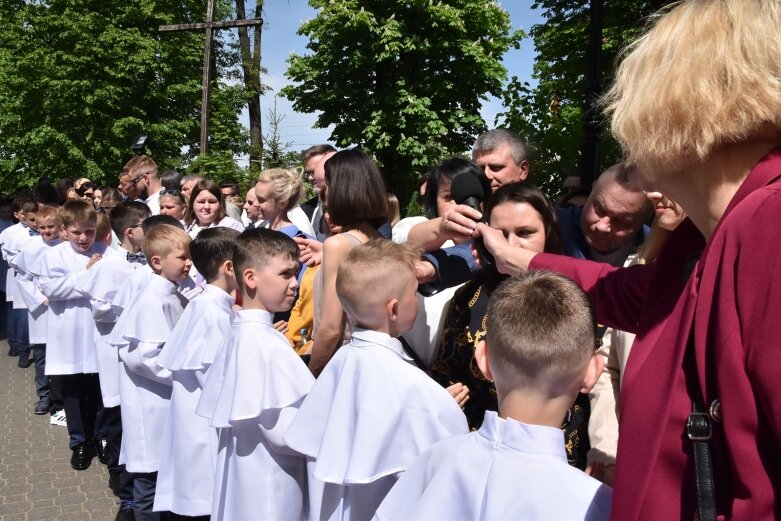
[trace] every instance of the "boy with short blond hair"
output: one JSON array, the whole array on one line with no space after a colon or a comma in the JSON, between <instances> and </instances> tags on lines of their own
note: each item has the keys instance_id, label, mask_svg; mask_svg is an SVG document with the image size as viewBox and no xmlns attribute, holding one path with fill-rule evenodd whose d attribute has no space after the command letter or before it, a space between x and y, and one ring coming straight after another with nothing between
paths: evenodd
<instances>
[{"instance_id":1,"label":"boy with short blond hair","mask_svg":"<svg viewBox=\"0 0 781 521\"><path fill-rule=\"evenodd\" d=\"M417 315L417 282L414 269L416 255L409 248L378 238L353 248L338 268L336 287L337 294L347 315L354 325L351 342L340 348L326 366L301 406L284 439L290 447L307 456L310 519L370 519L392 486L417 455L437 441L468 432L466 418L450 394L416 367L396 337L410 330Z\"/></svg>"},{"instance_id":2,"label":"boy with short blond hair","mask_svg":"<svg viewBox=\"0 0 781 521\"><path fill-rule=\"evenodd\" d=\"M602 358L596 351L594 314L587 297L573 281L552 272L534 271L505 280L492 295L489 305L485 340L479 343L475 355L480 370L496 384L500 412L487 411L482 425L478 431L438 443L425 452L408 468L377 511L376 520L430 519L571 519L608 520L610 515L611 492L608 487L568 464L560 425L579 392L588 392L597 380L602 369Z\"/></svg>"},{"instance_id":3,"label":"boy with short blond hair","mask_svg":"<svg viewBox=\"0 0 781 521\"><path fill-rule=\"evenodd\" d=\"M211 425L218 429L219 442L211 514L213 519L303 519L305 512L306 471L304 458L287 447L282 437L313 382L312 375L282 334L272 327L273 313L290 310L298 286L297 277L299 252L296 243L283 233L267 229L248 229L237 238L233 263L242 297L242 308L236 314L220 368L215 361L203 391L197 412L211 419Z\"/></svg>"},{"instance_id":4,"label":"boy with short blond hair","mask_svg":"<svg viewBox=\"0 0 781 521\"><path fill-rule=\"evenodd\" d=\"M120 463L124 463L134 482L133 509L136 520L160 520L162 514L152 511L161 450L161 444L171 396L171 373L157 364L158 355L183 311L184 302L177 290L177 284L186 277L190 269L189 236L181 229L166 225L154 227L145 237L143 251L153 273L146 286L122 314L115 326L110 342L118 349L121 362L120 377L120 403L122 414L122 443Z\"/></svg>"},{"instance_id":5,"label":"boy with short blond hair","mask_svg":"<svg viewBox=\"0 0 781 521\"><path fill-rule=\"evenodd\" d=\"M158 365L172 372L172 390L169 413L162 441L163 446L154 504L154 511L169 511L182 517L210 516L213 491L214 463L217 456L217 435L207 419L195 414L203 385L218 352L229 335L232 323L234 298L231 294L237 287L233 261L239 231L223 227L215 227L202 230L189 246L193 264L206 281L203 291L189 303L158 357Z\"/></svg>"},{"instance_id":6,"label":"boy with short blond hair","mask_svg":"<svg viewBox=\"0 0 781 521\"><path fill-rule=\"evenodd\" d=\"M101 426L96 424L102 407L94 339L94 322L91 312L89 300L76 290L82 278L87 276L87 266L93 259L106 253L106 245L95 244L96 222L96 211L91 204L80 200L67 202L61 209L60 218L68 240L48 249L30 268L30 272L38 278L41 291L48 299L46 375L61 375L63 401L72 452L71 465L75 470L85 470L94 456L93 435Z\"/></svg>"}]
</instances>

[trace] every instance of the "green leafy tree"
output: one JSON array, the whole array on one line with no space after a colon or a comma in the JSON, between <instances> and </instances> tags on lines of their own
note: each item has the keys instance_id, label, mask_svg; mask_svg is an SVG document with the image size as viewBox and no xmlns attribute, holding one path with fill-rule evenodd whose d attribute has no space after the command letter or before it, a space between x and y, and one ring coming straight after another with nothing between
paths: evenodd
<instances>
[{"instance_id":1,"label":"green leafy tree","mask_svg":"<svg viewBox=\"0 0 781 521\"><path fill-rule=\"evenodd\" d=\"M87 177L96 181L115 183L120 166L130 157L129 144L135 135L146 134L151 138L148 150L163 168L178 168L197 154L199 123L203 35L197 32L158 34L159 24L203 21L205 9L199 0L129 0L120 3L91 0L59 0L21 1L5 0L0 9L0 188L7 190L30 184L43 175L53 179ZM212 123L216 151L242 146L247 138L238 120L242 95L216 82ZM222 61L214 66L231 66Z\"/></svg>"},{"instance_id":2,"label":"green leafy tree","mask_svg":"<svg viewBox=\"0 0 781 521\"><path fill-rule=\"evenodd\" d=\"M309 38L308 55L290 57L287 75L295 84L282 90L298 112L318 112L317 127L335 126L331 137L341 147L359 145L374 155L382 167L389 186L405 205L415 185L414 180L430 165L450 154L462 153L470 147L475 135L486 129L478 110L488 94L499 95L507 73L500 60L507 49L518 46L523 33L512 29L508 13L492 0L310 0L310 6L320 10L317 16L301 25L298 33Z\"/></svg>"},{"instance_id":3,"label":"green leafy tree","mask_svg":"<svg viewBox=\"0 0 781 521\"><path fill-rule=\"evenodd\" d=\"M537 53L533 74L536 86L512 76L503 95L505 111L497 116L495 123L512 129L528 138L535 158L530 179L552 195L556 194L566 176L579 175L580 147L583 134L583 113L585 105L585 92L586 50L588 46L589 16L589 2L581 0L537 0L532 7L542 10L545 22L532 27L530 33ZM639 35L649 17L668 2L657 0L617 0L605 3L602 55L602 76L604 86L613 80L614 65L621 50ZM620 159L620 150L608 135L601 146L601 163L604 168Z\"/></svg>"}]
</instances>

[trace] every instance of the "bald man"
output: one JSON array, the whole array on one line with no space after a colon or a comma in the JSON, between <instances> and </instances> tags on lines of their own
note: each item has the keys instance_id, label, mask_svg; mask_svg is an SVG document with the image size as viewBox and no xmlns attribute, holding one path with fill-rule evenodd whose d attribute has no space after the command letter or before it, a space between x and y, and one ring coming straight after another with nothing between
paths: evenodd
<instances>
[{"instance_id":1,"label":"bald man","mask_svg":"<svg viewBox=\"0 0 781 521\"><path fill-rule=\"evenodd\" d=\"M572 257L592 260L618 266L622 266L628 256L636 250L644 241L647 231L644 225L650 218L652 209L643 191L629 181L619 165L613 165L602 173L595 182L583 208L563 208L557 209L565 254Z\"/></svg>"}]
</instances>

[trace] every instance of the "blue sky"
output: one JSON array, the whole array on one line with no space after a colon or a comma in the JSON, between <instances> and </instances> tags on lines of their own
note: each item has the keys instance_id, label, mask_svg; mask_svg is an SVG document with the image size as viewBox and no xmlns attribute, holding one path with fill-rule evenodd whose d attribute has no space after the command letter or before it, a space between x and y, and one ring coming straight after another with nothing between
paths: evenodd
<instances>
[{"instance_id":1,"label":"blue sky","mask_svg":"<svg viewBox=\"0 0 781 521\"><path fill-rule=\"evenodd\" d=\"M264 17L265 23L262 44L262 64L269 72L261 79L274 90L262 98L264 134L267 130L265 116L274 103L274 93L289 83L284 75L287 66L285 62L291 53L304 54L306 50L307 39L295 34L303 21L314 16L317 12L309 6L306 0L271 0L264 3ZM327 142L330 134L329 130L312 128L317 117L313 114L301 114L294 112L290 103L280 96L277 100L277 113L286 116L282 123L282 142L293 142L292 150L301 150L313 144ZM510 76L515 75L524 80L530 79L534 57L533 43L527 38L522 43L520 49L509 51L503 60ZM507 0L501 3L510 14L514 27L528 30L533 25L542 21L540 13L531 9L532 0ZM495 115L501 108L501 103L497 100L491 100L483 106L482 115L490 125Z\"/></svg>"}]
</instances>

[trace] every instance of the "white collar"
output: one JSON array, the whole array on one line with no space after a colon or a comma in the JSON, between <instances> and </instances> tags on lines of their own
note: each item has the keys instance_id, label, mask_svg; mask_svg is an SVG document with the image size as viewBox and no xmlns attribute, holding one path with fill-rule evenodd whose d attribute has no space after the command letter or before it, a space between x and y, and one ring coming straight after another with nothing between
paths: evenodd
<instances>
[{"instance_id":1,"label":"white collar","mask_svg":"<svg viewBox=\"0 0 781 521\"><path fill-rule=\"evenodd\" d=\"M234 299L231 295L220 288L212 284L207 283L203 287L203 292L213 296L223 305L229 309L230 309L234 303Z\"/></svg>"},{"instance_id":2,"label":"white collar","mask_svg":"<svg viewBox=\"0 0 781 521\"><path fill-rule=\"evenodd\" d=\"M237 311L234 324L252 322L257 322L272 326L273 322L273 314L267 311L258 309L242 309Z\"/></svg>"},{"instance_id":3,"label":"white collar","mask_svg":"<svg viewBox=\"0 0 781 521\"><path fill-rule=\"evenodd\" d=\"M405 351L401 342L397 339L392 337L387 333L359 328L355 328L352 332L352 339L350 345L357 348L379 346L388 349L406 361L413 362L413 360Z\"/></svg>"},{"instance_id":4,"label":"white collar","mask_svg":"<svg viewBox=\"0 0 781 521\"><path fill-rule=\"evenodd\" d=\"M501 445L526 453L548 455L556 457L565 462L567 461L563 432L558 428L547 426L527 424L510 418L501 419L495 411L486 411L483 423L477 433L489 441L497 448Z\"/></svg>"}]
</instances>

